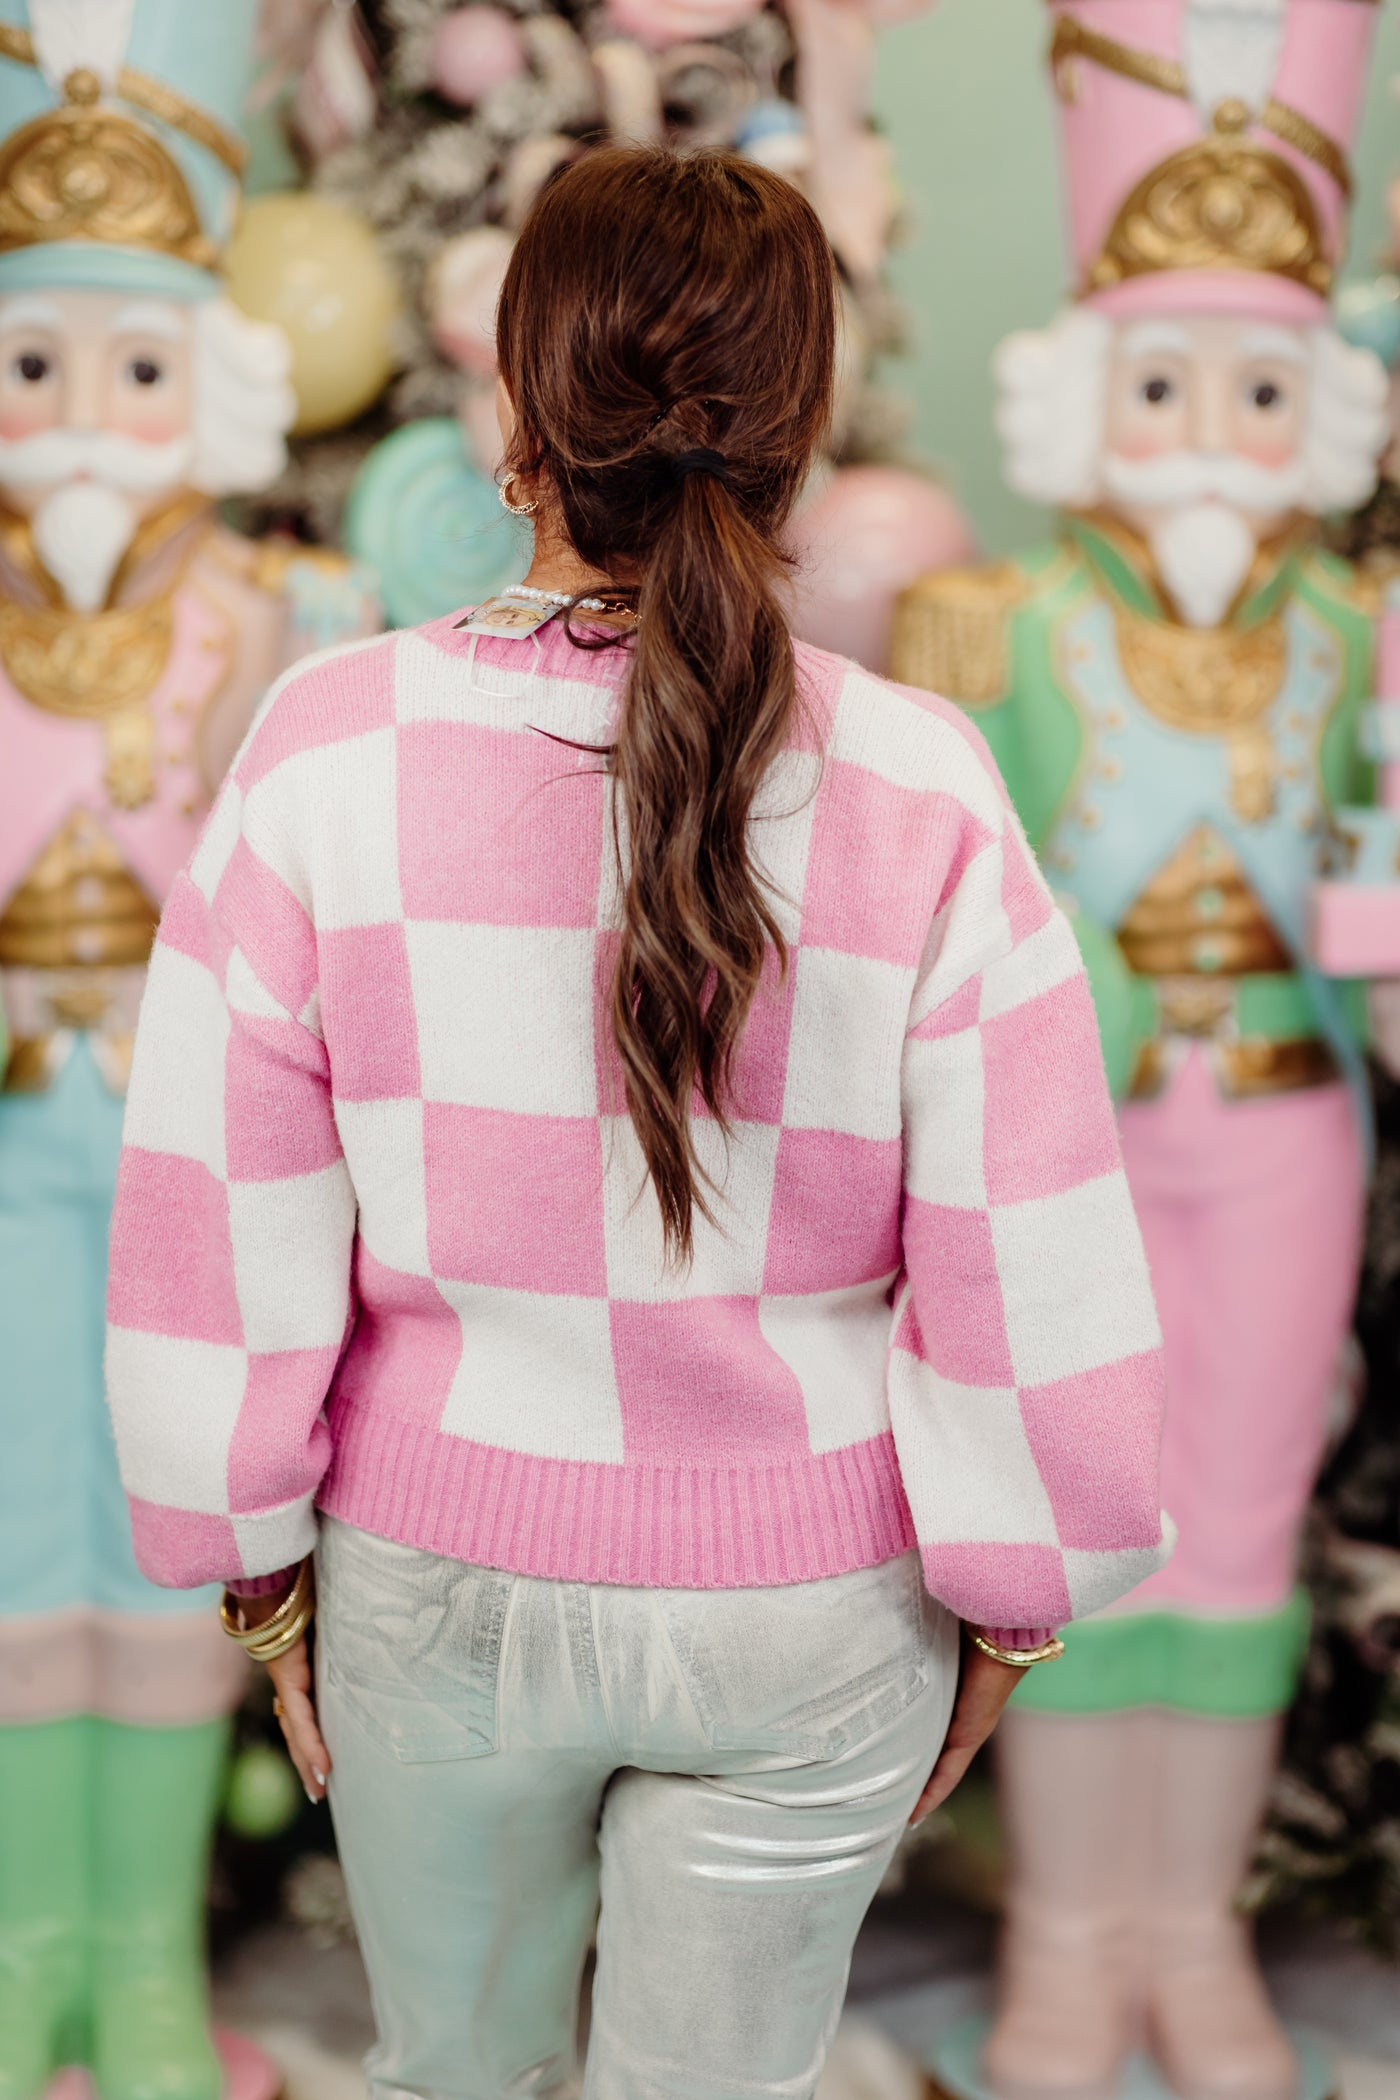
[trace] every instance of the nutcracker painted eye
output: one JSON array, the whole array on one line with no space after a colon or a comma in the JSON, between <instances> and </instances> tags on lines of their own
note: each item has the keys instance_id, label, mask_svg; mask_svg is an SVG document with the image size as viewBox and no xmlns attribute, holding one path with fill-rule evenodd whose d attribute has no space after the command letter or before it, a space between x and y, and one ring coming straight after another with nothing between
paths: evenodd
<instances>
[{"instance_id":1,"label":"nutcracker painted eye","mask_svg":"<svg viewBox=\"0 0 1400 2100\"><path fill-rule=\"evenodd\" d=\"M1153 407L1163 406L1174 398L1175 390L1173 383L1169 378L1161 375L1154 375L1145 381L1140 389L1143 400Z\"/></svg>"},{"instance_id":2,"label":"nutcracker painted eye","mask_svg":"<svg viewBox=\"0 0 1400 2100\"><path fill-rule=\"evenodd\" d=\"M1250 401L1252 406L1259 410L1266 412L1274 411L1286 405L1286 396L1284 390L1273 381L1263 381L1255 384L1250 391Z\"/></svg>"},{"instance_id":3,"label":"nutcracker painted eye","mask_svg":"<svg viewBox=\"0 0 1400 2100\"><path fill-rule=\"evenodd\" d=\"M164 376L164 369L157 361L147 358L139 357L132 360L127 367L128 375L135 384L143 388L150 388L159 384Z\"/></svg>"},{"instance_id":4,"label":"nutcracker painted eye","mask_svg":"<svg viewBox=\"0 0 1400 2100\"><path fill-rule=\"evenodd\" d=\"M38 385L48 376L51 370L51 363L48 357L36 351L21 352L12 362L12 374L26 385Z\"/></svg>"}]
</instances>

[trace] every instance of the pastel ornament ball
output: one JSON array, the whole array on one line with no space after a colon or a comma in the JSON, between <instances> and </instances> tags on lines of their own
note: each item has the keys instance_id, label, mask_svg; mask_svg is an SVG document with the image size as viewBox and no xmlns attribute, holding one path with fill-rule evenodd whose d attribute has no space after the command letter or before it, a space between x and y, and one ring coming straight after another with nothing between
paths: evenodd
<instances>
[{"instance_id":1,"label":"pastel ornament ball","mask_svg":"<svg viewBox=\"0 0 1400 2100\"><path fill-rule=\"evenodd\" d=\"M350 209L326 197L304 193L270 193L247 202L225 261L229 293L237 305L254 318L274 323L285 333L293 352L291 378L299 406L293 433L307 435L334 429L353 420L378 397L395 368L395 333L401 306L397 280L370 226Z\"/></svg>"},{"instance_id":2,"label":"pastel ornament ball","mask_svg":"<svg viewBox=\"0 0 1400 2100\"><path fill-rule=\"evenodd\" d=\"M473 228L444 244L430 270L424 295L430 329L436 345L458 368L477 378L492 378L496 370L495 319L501 288L514 244L510 234L498 226Z\"/></svg>"},{"instance_id":3,"label":"pastel ornament ball","mask_svg":"<svg viewBox=\"0 0 1400 2100\"><path fill-rule=\"evenodd\" d=\"M438 25L434 35L431 65L434 86L445 99L461 107L472 107L490 91L524 72L529 58L517 21L503 9L487 5L466 5L447 14Z\"/></svg>"},{"instance_id":4,"label":"pastel ornament ball","mask_svg":"<svg viewBox=\"0 0 1400 2100\"><path fill-rule=\"evenodd\" d=\"M295 1819L301 1804L301 1788L290 1760L269 1744L252 1743L237 1755L230 1773L224 1807L225 1820L238 1835L249 1840L265 1840L283 1833Z\"/></svg>"},{"instance_id":5,"label":"pastel ornament ball","mask_svg":"<svg viewBox=\"0 0 1400 2100\"><path fill-rule=\"evenodd\" d=\"M609 0L608 19L612 28L657 51L685 41L701 41L726 35L760 10L764 0Z\"/></svg>"},{"instance_id":6,"label":"pastel ornament ball","mask_svg":"<svg viewBox=\"0 0 1400 2100\"><path fill-rule=\"evenodd\" d=\"M794 629L803 640L850 657L880 673L885 669L895 600L922 573L973 561L977 550L969 524L948 492L922 475L897 466L865 465L835 469L804 503L789 529L789 545L796 558Z\"/></svg>"}]
</instances>

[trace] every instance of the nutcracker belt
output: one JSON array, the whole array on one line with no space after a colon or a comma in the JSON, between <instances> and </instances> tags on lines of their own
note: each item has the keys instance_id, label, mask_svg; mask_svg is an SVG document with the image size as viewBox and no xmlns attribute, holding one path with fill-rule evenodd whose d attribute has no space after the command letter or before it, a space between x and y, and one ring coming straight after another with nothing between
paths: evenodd
<instances>
[{"instance_id":1,"label":"nutcracker belt","mask_svg":"<svg viewBox=\"0 0 1400 2100\"><path fill-rule=\"evenodd\" d=\"M124 1094L129 1076L134 1035L147 972L144 965L108 966L79 964L55 968L12 967L0 969L0 995L10 1040L10 1055L1 1090L8 1093L44 1092L53 1084L80 1037L85 1036L105 1084L116 1095Z\"/></svg>"},{"instance_id":2,"label":"nutcracker belt","mask_svg":"<svg viewBox=\"0 0 1400 2100\"><path fill-rule=\"evenodd\" d=\"M1156 1005L1157 1033L1143 1048L1132 1085L1133 1098L1150 1098L1161 1091L1192 1042L1207 1046L1223 1093L1239 1099L1335 1082L1342 1075L1338 1059L1321 1031L1312 989L1298 974L1261 972L1232 979L1201 974L1163 976L1149 980Z\"/></svg>"}]
</instances>

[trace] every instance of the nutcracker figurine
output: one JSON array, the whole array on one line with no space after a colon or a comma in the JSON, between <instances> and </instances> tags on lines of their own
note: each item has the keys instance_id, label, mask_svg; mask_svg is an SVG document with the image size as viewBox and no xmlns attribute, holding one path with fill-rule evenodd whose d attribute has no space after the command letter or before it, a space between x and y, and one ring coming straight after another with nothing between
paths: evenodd
<instances>
[{"instance_id":1,"label":"nutcracker figurine","mask_svg":"<svg viewBox=\"0 0 1400 2100\"><path fill-rule=\"evenodd\" d=\"M60 2064L90 2065L100 2100L216 2100L224 2075L209 2032L201 1940L206 1857L239 1681L210 1596L156 1590L138 1574L101 1387L106 1244L130 1042L157 913L262 691L288 660L364 621L352 578L242 542L218 524L215 499L272 480L294 412L285 341L221 297L216 265L235 210L242 150L236 127L254 33L255 0L0 0L0 979L9 1051L0 1103L0 2100L35 2100ZM256 2091L262 2063L232 2048L230 2086ZM222 1164L223 1131L208 1125L192 1148ZM195 1170L187 1201L212 1201Z\"/></svg>"},{"instance_id":2,"label":"nutcracker figurine","mask_svg":"<svg viewBox=\"0 0 1400 2100\"><path fill-rule=\"evenodd\" d=\"M1366 983L1325 976L1308 948L1312 894L1338 837L1334 815L1374 796L1367 730L1378 608L1364 580L1315 546L1308 520L1367 499L1387 437L1386 378L1377 358L1340 340L1326 304L1343 245L1353 139L1378 8L1366 0L1052 0L1052 75L1062 118L1078 298L1048 329L1007 341L997 359L1008 480L1067 514L1059 544L1005 565L925 578L902 603L894 675L956 696L976 713L1046 870L1070 903L1092 979L1132 1186L1165 1330L1169 1389L1162 1495L1180 1530L1174 1559L1118 1608L1070 1630L1066 1660L1025 1687L1005 1728L1000 1771L1013 1861L998 2013L965 2086L1019 2100L1110 2095L1139 2041L1185 2100L1294 2100L1314 2077L1275 2016L1235 1902L1263 1811L1307 1628L1294 1558L1348 1330L1364 1206L1364 1043L1393 1051L1385 1004L1370 1018Z\"/></svg>"}]
</instances>

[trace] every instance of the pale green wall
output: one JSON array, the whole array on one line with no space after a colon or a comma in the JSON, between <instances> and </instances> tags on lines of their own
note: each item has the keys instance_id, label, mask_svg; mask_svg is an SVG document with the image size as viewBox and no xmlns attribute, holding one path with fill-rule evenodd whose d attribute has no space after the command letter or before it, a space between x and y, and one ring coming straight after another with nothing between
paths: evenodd
<instances>
[{"instance_id":1,"label":"pale green wall","mask_svg":"<svg viewBox=\"0 0 1400 2100\"><path fill-rule=\"evenodd\" d=\"M915 405L914 445L936 467L965 502L988 549L1000 551L1023 545L1043 530L1042 516L1002 488L992 423L991 350L1009 329L1042 323L1058 304L1066 277L1050 93L1042 68L1047 12L1041 0L943 0L933 13L882 34L877 80L877 111L891 138L907 203L908 241L893 257L893 277L909 313L912 355L891 362L889 378ZM1385 183L1400 167L1400 111L1389 83L1400 71L1400 7L1391 4L1382 21L1358 166L1359 197L1351 269L1363 275L1382 249Z\"/></svg>"}]
</instances>

